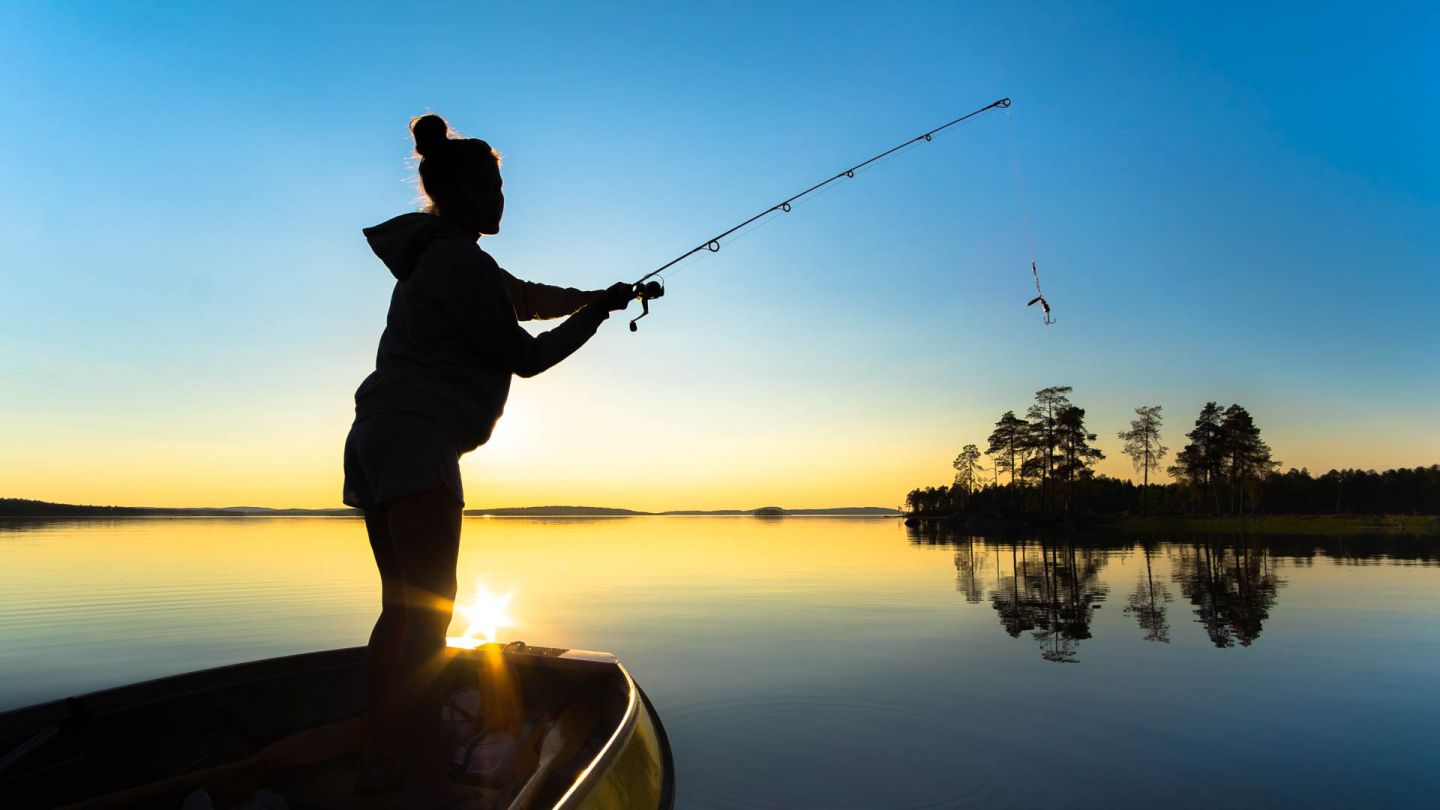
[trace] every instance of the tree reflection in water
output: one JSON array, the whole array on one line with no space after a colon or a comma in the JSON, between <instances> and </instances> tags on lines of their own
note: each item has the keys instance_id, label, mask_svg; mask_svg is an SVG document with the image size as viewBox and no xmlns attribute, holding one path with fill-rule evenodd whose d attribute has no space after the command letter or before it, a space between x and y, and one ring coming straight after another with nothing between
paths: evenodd
<instances>
[{"instance_id":1,"label":"tree reflection in water","mask_svg":"<svg viewBox=\"0 0 1440 810\"><path fill-rule=\"evenodd\" d=\"M1145 563L1145 571L1138 579L1136 589L1127 600L1127 606L1123 609L1126 614L1135 616L1140 628L1145 631L1143 638L1148 641L1169 643L1169 626L1166 615L1166 604L1173 599L1165 583L1154 579L1152 561L1153 549L1151 543L1141 545Z\"/></svg>"},{"instance_id":2,"label":"tree reflection in water","mask_svg":"<svg viewBox=\"0 0 1440 810\"><path fill-rule=\"evenodd\" d=\"M1062 663L1078 662L1078 642L1091 637L1090 625L1094 612L1104 600L1108 589L1098 578L1105 556L1097 549L1081 548L1071 543L1040 542L1030 544L1010 543L1010 574L1000 573L997 560L997 585L991 595L991 602L1008 634L1015 638L1029 630L1040 646L1044 660ZM957 552L957 568L961 568L961 556L974 552Z\"/></svg>"},{"instance_id":3,"label":"tree reflection in water","mask_svg":"<svg viewBox=\"0 0 1440 810\"><path fill-rule=\"evenodd\" d=\"M1048 662L1079 663L1080 642L1092 636L1092 622L1110 589L1099 577L1111 554L1138 551L1145 562L1122 611L1135 619L1146 641L1171 644L1170 608L1175 584L1194 607L1195 619L1216 647L1250 646L1259 636L1284 583L1277 572L1285 560L1305 565L1317 554L1345 564L1366 564L1377 559L1413 559L1423 565L1437 564L1436 548L1415 538L1368 538L1360 542L1321 538L1252 538L1242 535L1211 535L1176 543L1098 535L1079 538L988 538L962 533L941 522L919 522L907 531L912 544L955 548L955 587L970 605L988 600L1006 633L1014 639L1030 633Z\"/></svg>"},{"instance_id":4,"label":"tree reflection in water","mask_svg":"<svg viewBox=\"0 0 1440 810\"><path fill-rule=\"evenodd\" d=\"M911 544L953 548L957 590L972 605L988 599L1006 633L1017 639L1028 632L1040 644L1045 661L1077 662L1079 642L1090 637L1094 613L1105 600L1109 588L1099 578L1110 556L1141 552L1144 565L1122 611L1135 619L1146 641L1170 644L1172 628L1167 613L1174 585L1194 607L1194 614L1215 647L1248 646L1258 639L1284 582L1277 572L1284 564L1308 567L1319 557L1338 565L1413 564L1440 565L1440 545L1425 535L1388 534L1332 536L1298 535L1191 534L1166 541L1101 531L1074 536L978 536L941 521L918 521L906 527Z\"/></svg>"},{"instance_id":5,"label":"tree reflection in water","mask_svg":"<svg viewBox=\"0 0 1440 810\"><path fill-rule=\"evenodd\" d=\"M1195 608L1195 614L1216 647L1248 646L1258 638L1283 582L1275 572L1276 564L1265 548L1253 548L1242 538L1232 545L1204 542L1177 546L1177 552L1173 559L1173 576Z\"/></svg>"},{"instance_id":6,"label":"tree reflection in water","mask_svg":"<svg viewBox=\"0 0 1440 810\"><path fill-rule=\"evenodd\" d=\"M985 586L981 579L986 572L981 570L986 566L986 561L989 556L984 543L973 537L968 536L958 541L959 547L955 554L954 560L956 569L956 590L964 594L966 601L972 604L978 604L983 601L985 594ZM998 555L996 561L998 566Z\"/></svg>"},{"instance_id":7,"label":"tree reflection in water","mask_svg":"<svg viewBox=\"0 0 1440 810\"><path fill-rule=\"evenodd\" d=\"M1041 645L1043 658L1050 661L1067 663L1076 662L1078 641L1091 638L1090 625L1094 612L1104 600L1109 588L1099 580L1099 572L1105 561L1104 555L1096 549L1078 548L1073 543L1057 546L1041 543L1041 579L1038 591L1039 617L1034 635Z\"/></svg>"}]
</instances>

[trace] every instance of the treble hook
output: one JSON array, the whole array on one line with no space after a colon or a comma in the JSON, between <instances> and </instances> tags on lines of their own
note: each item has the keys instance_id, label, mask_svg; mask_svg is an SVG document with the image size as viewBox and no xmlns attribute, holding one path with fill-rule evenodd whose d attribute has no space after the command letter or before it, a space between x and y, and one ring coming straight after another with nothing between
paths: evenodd
<instances>
[{"instance_id":1,"label":"treble hook","mask_svg":"<svg viewBox=\"0 0 1440 810\"><path fill-rule=\"evenodd\" d=\"M1027 303L1027 307L1031 306L1038 302L1041 304L1043 313L1042 317L1043 323L1047 326L1054 324L1056 320L1052 317L1050 306L1043 295L1038 277L1038 272L1035 262L1032 260L1032 274L1038 295Z\"/></svg>"},{"instance_id":2,"label":"treble hook","mask_svg":"<svg viewBox=\"0 0 1440 810\"><path fill-rule=\"evenodd\" d=\"M1031 306L1037 302L1041 304L1043 312L1043 321L1047 326L1055 323L1055 319L1051 315L1051 310L1049 305L1043 296L1038 296L1028 301L1027 306Z\"/></svg>"}]
</instances>

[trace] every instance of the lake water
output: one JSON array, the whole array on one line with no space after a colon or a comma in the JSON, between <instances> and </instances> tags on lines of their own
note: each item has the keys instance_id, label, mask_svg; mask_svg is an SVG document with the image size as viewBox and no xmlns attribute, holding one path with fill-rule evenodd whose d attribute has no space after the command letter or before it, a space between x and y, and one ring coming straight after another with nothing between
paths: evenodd
<instances>
[{"instance_id":1,"label":"lake water","mask_svg":"<svg viewBox=\"0 0 1440 810\"><path fill-rule=\"evenodd\" d=\"M514 592L505 640L613 651L651 694L670 733L677 763L680 808L881 808L1167 806L1431 806L1440 782L1440 538L1089 537L1066 540L964 538L887 519L646 517L617 519L466 519L460 564L461 602L481 583L490 591ZM309 650L363 644L378 607L378 583L360 522L351 518L104 520L0 523L0 709L188 670Z\"/></svg>"}]
</instances>

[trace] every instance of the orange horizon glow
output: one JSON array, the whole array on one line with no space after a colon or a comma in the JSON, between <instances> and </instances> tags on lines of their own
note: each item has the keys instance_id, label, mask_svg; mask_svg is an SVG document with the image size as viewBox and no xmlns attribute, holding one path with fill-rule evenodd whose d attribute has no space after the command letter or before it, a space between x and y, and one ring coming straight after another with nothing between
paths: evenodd
<instances>
[{"instance_id":1,"label":"orange horizon glow","mask_svg":"<svg viewBox=\"0 0 1440 810\"><path fill-rule=\"evenodd\" d=\"M861 407L858 400L829 400L821 405L738 388L725 399L665 410L662 403L638 423L631 399L589 399L602 384L561 374L555 379L538 378L518 384L490 442L460 460L468 509L555 505L610 507L654 512L685 509L826 508L849 506L897 507L912 488L950 483L953 458L969 442L983 447L1000 410L993 405L966 406L958 415L932 403L909 403L903 392L885 393L883 404ZM143 410L102 422L76 422L38 414L6 442L0 472L0 496L93 506L340 508L341 454L352 416L347 396L317 398L276 392L262 408L239 409L226 403L190 410L183 421ZM1423 422L1423 414L1367 423L1364 431L1336 432L1312 415L1254 409L1282 469L1306 467L1315 475L1333 468L1381 469L1424 466L1440 461L1440 435L1415 435L1408 427ZM1128 425L1129 410L1099 402L1081 390L1074 400L1092 407L1087 421L1106 457L1096 471L1120 479L1139 480L1115 433ZM1171 407L1162 434L1172 461L1193 415Z\"/></svg>"},{"instance_id":2,"label":"orange horizon glow","mask_svg":"<svg viewBox=\"0 0 1440 810\"><path fill-rule=\"evenodd\" d=\"M759 444L764 450L747 454L735 446L666 443L667 452L640 444L629 458L614 447L585 447L581 441L566 445L566 437L526 447L504 431L503 424L493 443L461 459L468 508L505 508L552 505L611 507L655 512L680 509L827 508L847 506L896 507L911 488L947 484L954 475L949 463L965 440L957 438L953 447L916 440L901 442L854 437L847 446L782 437ZM7 448L8 463L0 471L0 496L96 506L339 508L341 430L330 430L323 440L227 446L141 446L141 442L115 441L108 447L93 444L86 453L58 453L37 447ZM1271 441L1284 469L1306 467L1316 476L1332 468L1382 469L1427 466L1440 458L1440 446L1343 438L1313 446L1308 454L1288 443ZM1096 471L1120 479L1140 480L1127 457L1119 455L1118 441L1097 443L1108 454ZM1169 481L1163 472L1152 481Z\"/></svg>"}]
</instances>

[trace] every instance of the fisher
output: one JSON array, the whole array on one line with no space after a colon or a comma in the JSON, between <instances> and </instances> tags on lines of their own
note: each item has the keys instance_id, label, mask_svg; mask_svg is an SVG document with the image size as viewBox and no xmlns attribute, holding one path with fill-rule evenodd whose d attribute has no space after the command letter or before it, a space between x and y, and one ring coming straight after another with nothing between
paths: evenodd
<instances>
[{"instance_id":1,"label":"fisher","mask_svg":"<svg viewBox=\"0 0 1440 810\"><path fill-rule=\"evenodd\" d=\"M448 757L435 728L444 696L435 687L456 591L456 566L464 501L458 459L486 442L505 407L512 376L531 377L552 368L586 343L613 311L624 310L635 294L633 285L620 281L603 290L586 291L519 280L501 267L477 242L483 236L499 234L504 208L500 154L483 140L454 137L442 117L429 113L411 121L420 185L428 203L422 212L404 214L363 231L370 246L396 279L374 369L355 392L355 418L344 448L344 503L362 510L382 585L382 609L368 643L368 674L371 738L362 755L366 771L360 787L371 793L403 788L407 807L446 807L478 798L474 791L446 780L443 766ZM552 330L532 336L518 321L567 318Z\"/></svg>"}]
</instances>

